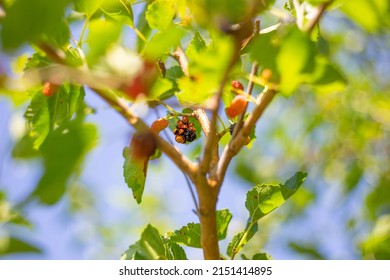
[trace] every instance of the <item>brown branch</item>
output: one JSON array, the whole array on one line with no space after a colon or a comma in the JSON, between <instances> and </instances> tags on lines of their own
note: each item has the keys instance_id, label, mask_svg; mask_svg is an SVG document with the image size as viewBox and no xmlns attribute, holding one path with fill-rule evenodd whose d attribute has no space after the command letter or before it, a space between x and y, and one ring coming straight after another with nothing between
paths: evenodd
<instances>
[{"instance_id":1,"label":"brown branch","mask_svg":"<svg viewBox=\"0 0 390 280\"><path fill-rule=\"evenodd\" d=\"M326 2L323 3L319 6L315 15L307 25L305 26L304 31L308 33L311 33L319 22L324 13L329 6L331 3L332 5L333 0L328 0L330 1Z\"/></svg>"},{"instance_id":2,"label":"brown branch","mask_svg":"<svg viewBox=\"0 0 390 280\"><path fill-rule=\"evenodd\" d=\"M254 85L254 77L256 76L258 69L258 64L255 62L254 62L251 70L249 82L246 93L249 97L251 95ZM244 118L248 107L248 103L245 107L244 111L240 114L239 118L233 132L232 139L234 139L241 128L243 123Z\"/></svg>"},{"instance_id":3,"label":"brown branch","mask_svg":"<svg viewBox=\"0 0 390 280\"><path fill-rule=\"evenodd\" d=\"M192 182L195 182L195 175L197 172L197 168L196 164L191 161L184 155L173 146L158 135L159 134L154 133L155 138L157 142L157 146L161 149L161 151L165 154L176 164L178 168L182 171L190 178ZM146 130L150 129L141 119L134 115L124 100L119 98L115 96L108 96L104 91L97 89L91 89L115 109L117 110L119 114L125 118L129 124L133 126L137 130Z\"/></svg>"},{"instance_id":4,"label":"brown branch","mask_svg":"<svg viewBox=\"0 0 390 280\"><path fill-rule=\"evenodd\" d=\"M231 141L228 144L225 148L222 154L218 165L217 172L218 183L217 187L220 188L223 182L228 167L232 159L240 150L245 144L248 136L249 136L255 125L273 99L277 92L271 88L263 92L257 99L257 105L248 117L248 118L243 125L242 129L238 133L236 137Z\"/></svg>"},{"instance_id":5,"label":"brown branch","mask_svg":"<svg viewBox=\"0 0 390 280\"><path fill-rule=\"evenodd\" d=\"M181 47L177 47L175 51L172 55L174 59L178 62L185 76L189 77L188 61L182 48Z\"/></svg>"}]
</instances>

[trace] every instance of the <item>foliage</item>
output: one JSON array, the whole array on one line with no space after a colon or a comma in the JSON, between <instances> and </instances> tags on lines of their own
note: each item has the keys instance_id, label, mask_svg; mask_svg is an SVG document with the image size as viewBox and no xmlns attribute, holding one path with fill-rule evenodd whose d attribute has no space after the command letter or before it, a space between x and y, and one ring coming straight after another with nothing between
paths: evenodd
<instances>
[{"instance_id":1,"label":"foliage","mask_svg":"<svg viewBox=\"0 0 390 280\"><path fill-rule=\"evenodd\" d=\"M325 185L341 185L343 198L350 197L362 187L367 194L361 212L348 218L350 224L368 225L373 231L358 245L363 258L389 259L389 251L389 144L390 105L388 81L373 61L385 60L386 54L372 55L373 51L363 47L386 42L390 8L388 1L331 1L327 0L285 1L242 0L238 1L168 0L133 1L113 0L51 0L0 1L1 50L8 54L15 54L12 72L0 70L0 94L6 95L18 110L23 109L26 128L14 143L12 156L19 160L40 162L44 170L30 194L15 207L6 198L5 192L0 193L0 221L5 228L32 226L23 213L31 202L46 205L54 205L70 196L74 185L82 172L86 158L98 143L98 129L88 118L96 111L89 102L89 95L97 95L122 116L136 131L123 151L123 176L137 204L144 203L149 177L155 176L148 170L151 162L162 162L162 153L173 162L185 176L199 220L163 234L149 223L137 241L122 255L122 259L188 259L182 245L202 249L206 258L234 258L240 250L242 259L271 259L270 255L261 251L264 244L243 246L256 242L256 233L267 234L268 219L291 221L310 208L310 203L320 199ZM234 165L237 175L255 187L247 191L245 206L249 213L245 228L232 236L226 251L227 257L220 253L219 242L229 237L228 228L233 215L229 209L217 210L217 203L224 183L233 172L228 168L236 154ZM27 252L38 253L42 250L8 232L0 236L0 254ZM286 245L297 252L316 258L326 258L312 243L303 244L298 239ZM283 184L268 184L268 180L281 180L296 170L307 170L309 174L305 189L296 192L306 179L308 173L299 171ZM152 110L156 111L168 125L154 131ZM277 212L262 219L287 201L286 212ZM344 19L334 23L325 20L335 14ZM265 109L274 107L280 110L272 115L264 114ZM232 81L244 84L244 90L231 87ZM337 33L338 25L347 25L350 30ZM344 46L344 40L355 40L355 44ZM354 68L344 62L355 61ZM237 114L225 109L235 107Z\"/></svg>"}]
</instances>

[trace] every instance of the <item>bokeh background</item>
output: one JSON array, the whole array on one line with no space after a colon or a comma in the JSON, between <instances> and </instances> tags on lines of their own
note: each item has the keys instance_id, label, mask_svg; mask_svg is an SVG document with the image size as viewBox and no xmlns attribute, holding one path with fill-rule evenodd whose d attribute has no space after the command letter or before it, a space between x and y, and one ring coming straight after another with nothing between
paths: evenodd
<instances>
[{"instance_id":1,"label":"bokeh background","mask_svg":"<svg viewBox=\"0 0 390 280\"><path fill-rule=\"evenodd\" d=\"M287 203L260 222L259 231L246 247L243 252L265 251L275 259L390 259L390 40L390 34L386 20L380 17L390 15L389 10L380 11L364 23L336 9L324 15L321 26L322 41L321 46L341 68L349 83L344 90L325 94L313 93L310 87L303 86L292 98L277 96L256 128L256 141L251 149L244 149L230 167L220 197L218 209L229 208L233 215L226 240L220 244L223 253L232 236L244 228L248 214L244 206L246 192L257 183L282 183L297 170L308 171L308 177L302 188ZM38 159L23 160L13 157L14 146L26 130L23 116L27 103L16 107L7 95L0 95L0 190L3 199L0 205L0 213L10 206L21 210L32 225L28 227L0 222L0 240L13 235L39 248L40 252L13 252L0 255L0 259L118 259L128 246L138 240L144 227L150 222L162 232L169 232L197 219L188 187L182 174L166 156L151 162L142 205L137 205L123 179L123 163L122 150L129 142L133 131L119 115L91 92L87 91L86 102L96 111L87 118L99 128L99 143L88 156L80 176L72 185L58 204L47 206L33 201L20 205L35 187L44 169ZM30 48L24 48L15 53L0 53L0 72L12 75L13 59L19 55L32 52ZM191 158L196 158L201 140L184 148L184 152ZM275 16L268 12L262 19L262 29L275 23ZM163 109L149 111L145 119L149 122L166 113ZM188 258L202 259L202 250L186 248ZM136 42L130 31L124 44L131 48ZM72 31L77 38L82 26L74 25ZM135 15L141 12L143 3L134 6ZM282 10L283 0L276 7Z\"/></svg>"}]
</instances>

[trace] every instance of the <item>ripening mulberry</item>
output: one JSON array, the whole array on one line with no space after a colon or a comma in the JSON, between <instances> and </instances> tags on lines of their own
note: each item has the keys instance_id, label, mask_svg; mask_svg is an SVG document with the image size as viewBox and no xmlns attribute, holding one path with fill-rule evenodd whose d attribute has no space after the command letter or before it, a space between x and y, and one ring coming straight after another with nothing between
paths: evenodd
<instances>
[{"instance_id":1,"label":"ripening mulberry","mask_svg":"<svg viewBox=\"0 0 390 280\"><path fill-rule=\"evenodd\" d=\"M229 107L228 106L225 110L226 115L230 118L233 118L244 112L246 108L247 102L247 100L245 96L243 95L238 95L236 96L235 96L232 102Z\"/></svg>"},{"instance_id":2,"label":"ripening mulberry","mask_svg":"<svg viewBox=\"0 0 390 280\"><path fill-rule=\"evenodd\" d=\"M157 133L161 132L163 129L167 128L169 123L167 122L169 121L164 118L160 118L160 119L154 121L151 126L151 130Z\"/></svg>"},{"instance_id":3,"label":"ripening mulberry","mask_svg":"<svg viewBox=\"0 0 390 280\"><path fill-rule=\"evenodd\" d=\"M194 123L190 122L188 118L187 117L183 117L182 119L177 121L177 125L175 130L174 131L175 137L175 141L179 143L184 144L188 142L191 142L195 140L197 136L196 135L196 128L194 127Z\"/></svg>"},{"instance_id":4,"label":"ripening mulberry","mask_svg":"<svg viewBox=\"0 0 390 280\"><path fill-rule=\"evenodd\" d=\"M49 82L45 82L43 85L42 92L45 96L50 97L54 95L57 91L59 86L60 85Z\"/></svg>"}]
</instances>

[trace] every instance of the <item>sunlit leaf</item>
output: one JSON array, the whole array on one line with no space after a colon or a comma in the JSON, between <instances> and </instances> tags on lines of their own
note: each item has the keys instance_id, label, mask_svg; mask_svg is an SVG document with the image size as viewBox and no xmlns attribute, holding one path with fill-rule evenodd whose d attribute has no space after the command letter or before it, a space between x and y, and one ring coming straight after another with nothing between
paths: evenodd
<instances>
[{"instance_id":1,"label":"sunlit leaf","mask_svg":"<svg viewBox=\"0 0 390 280\"><path fill-rule=\"evenodd\" d=\"M177 244L171 241L166 239L160 234L158 230L149 224L144 230L141 236L141 239L134 244L130 246L126 252L122 254L121 259L128 260L173 260L171 259L180 260L185 260L186 256L184 250Z\"/></svg>"},{"instance_id":2,"label":"sunlit leaf","mask_svg":"<svg viewBox=\"0 0 390 280\"><path fill-rule=\"evenodd\" d=\"M244 260L272 260L272 258L269 254L265 253L258 253L254 255L253 254L252 258L248 258L246 255L242 254L241 257Z\"/></svg>"},{"instance_id":3,"label":"sunlit leaf","mask_svg":"<svg viewBox=\"0 0 390 280\"><path fill-rule=\"evenodd\" d=\"M280 90L287 95L292 94L302 82L304 80L303 73L313 70L315 58L314 44L306 34L294 27L284 39L277 57L276 62L278 70L281 76L280 86Z\"/></svg>"},{"instance_id":4,"label":"sunlit leaf","mask_svg":"<svg viewBox=\"0 0 390 280\"><path fill-rule=\"evenodd\" d=\"M345 1L341 7L341 10L352 20L361 27L370 32L376 32L385 26L389 24L388 20L390 13L390 6L389 1L381 0L374 0L370 1L360 0L356 0L352 1Z\"/></svg>"},{"instance_id":5,"label":"sunlit leaf","mask_svg":"<svg viewBox=\"0 0 390 280\"><path fill-rule=\"evenodd\" d=\"M170 235L170 239L175 242L181 243L185 245L190 247L201 248L201 244L200 225L199 223L190 223L185 226L183 226L180 230L176 230L175 232ZM227 208L223 210L218 210L216 215L218 235L218 240L222 240L226 238L227 230L229 224L232 217L232 215Z\"/></svg>"},{"instance_id":6,"label":"sunlit leaf","mask_svg":"<svg viewBox=\"0 0 390 280\"><path fill-rule=\"evenodd\" d=\"M76 175L81 171L81 167L87 152L93 148L97 140L97 131L95 126L91 124L82 124L78 118L51 133L47 138L41 148L42 153L44 160L45 171L32 195L38 197L41 202L47 204L54 204L62 197L71 178Z\"/></svg>"},{"instance_id":7,"label":"sunlit leaf","mask_svg":"<svg viewBox=\"0 0 390 280\"><path fill-rule=\"evenodd\" d=\"M87 40L89 47L89 51L87 54L87 58L90 64L94 63L118 40L121 32L122 27L120 23L115 22L107 20L100 19L96 19L91 21L89 25L89 32Z\"/></svg>"},{"instance_id":8,"label":"sunlit leaf","mask_svg":"<svg viewBox=\"0 0 390 280\"><path fill-rule=\"evenodd\" d=\"M1 36L1 40L4 48L9 49L16 48L27 42L39 42L43 41L53 43L59 46L65 45L69 37L69 32L63 20L64 16L64 11L70 0L47 1L45 0L15 0L7 11L6 10L7 15L2 23Z\"/></svg>"},{"instance_id":9,"label":"sunlit leaf","mask_svg":"<svg viewBox=\"0 0 390 280\"><path fill-rule=\"evenodd\" d=\"M75 9L76 11L84 13L88 16L86 17L91 17L99 8L103 2L104 0L76 0L78 1L74 1Z\"/></svg>"},{"instance_id":10,"label":"sunlit leaf","mask_svg":"<svg viewBox=\"0 0 390 280\"><path fill-rule=\"evenodd\" d=\"M163 31L157 32L150 40L145 47L145 56L150 59L158 59L164 56L167 56L170 50L176 47L179 43L181 39L185 34L184 30L178 27L174 26L170 26L169 28Z\"/></svg>"},{"instance_id":11,"label":"sunlit leaf","mask_svg":"<svg viewBox=\"0 0 390 280\"><path fill-rule=\"evenodd\" d=\"M176 10L176 0L154 0L148 7L145 15L149 25L152 28L160 30L164 30L168 28L171 24Z\"/></svg>"}]
</instances>

